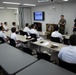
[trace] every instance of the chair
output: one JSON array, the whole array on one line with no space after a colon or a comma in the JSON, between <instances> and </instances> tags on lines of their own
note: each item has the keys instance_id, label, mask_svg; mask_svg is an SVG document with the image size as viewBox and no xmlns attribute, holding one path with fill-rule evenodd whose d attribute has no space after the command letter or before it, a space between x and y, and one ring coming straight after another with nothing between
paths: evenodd
<instances>
[{"instance_id":1,"label":"chair","mask_svg":"<svg viewBox=\"0 0 76 75\"><path fill-rule=\"evenodd\" d=\"M27 48L23 48L23 51L31 55L32 55L32 50L26 47Z\"/></svg>"},{"instance_id":2,"label":"chair","mask_svg":"<svg viewBox=\"0 0 76 75\"><path fill-rule=\"evenodd\" d=\"M10 39L12 38L8 39L10 40L10 45L14 47L16 47L16 43L15 43L14 39Z\"/></svg>"},{"instance_id":3,"label":"chair","mask_svg":"<svg viewBox=\"0 0 76 75\"><path fill-rule=\"evenodd\" d=\"M64 38L64 44L69 45L69 39Z\"/></svg>"},{"instance_id":4,"label":"chair","mask_svg":"<svg viewBox=\"0 0 76 75\"><path fill-rule=\"evenodd\" d=\"M61 43L60 40L60 38L58 37L52 37L51 35L51 41L59 43Z\"/></svg>"},{"instance_id":5,"label":"chair","mask_svg":"<svg viewBox=\"0 0 76 75\"><path fill-rule=\"evenodd\" d=\"M59 66L60 66L66 69L75 73L76 73L76 64L66 62L59 58L58 57L59 61Z\"/></svg>"},{"instance_id":6,"label":"chair","mask_svg":"<svg viewBox=\"0 0 76 75\"><path fill-rule=\"evenodd\" d=\"M5 43L4 39L1 37L0 38L0 44Z\"/></svg>"},{"instance_id":7,"label":"chair","mask_svg":"<svg viewBox=\"0 0 76 75\"><path fill-rule=\"evenodd\" d=\"M20 35L24 35L24 33L21 29L20 31L19 29Z\"/></svg>"},{"instance_id":8,"label":"chair","mask_svg":"<svg viewBox=\"0 0 76 75\"><path fill-rule=\"evenodd\" d=\"M28 33L27 32L23 32L24 35L28 36Z\"/></svg>"},{"instance_id":9,"label":"chair","mask_svg":"<svg viewBox=\"0 0 76 75\"><path fill-rule=\"evenodd\" d=\"M41 53L37 52L37 56L38 60L41 59L42 59L46 60L50 62L50 60L51 56L45 53Z\"/></svg>"},{"instance_id":10,"label":"chair","mask_svg":"<svg viewBox=\"0 0 76 75\"><path fill-rule=\"evenodd\" d=\"M33 38L35 39L31 41L33 42L37 41L37 35L35 34L30 34L31 38Z\"/></svg>"}]
</instances>

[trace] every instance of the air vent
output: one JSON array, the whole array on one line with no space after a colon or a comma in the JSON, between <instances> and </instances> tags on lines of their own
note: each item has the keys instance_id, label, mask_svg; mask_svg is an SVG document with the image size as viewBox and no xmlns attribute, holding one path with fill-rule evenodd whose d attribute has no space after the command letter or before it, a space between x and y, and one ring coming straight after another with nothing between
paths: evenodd
<instances>
[{"instance_id":1,"label":"air vent","mask_svg":"<svg viewBox=\"0 0 76 75\"><path fill-rule=\"evenodd\" d=\"M48 0L38 0L38 2L46 2L50 0Z\"/></svg>"}]
</instances>

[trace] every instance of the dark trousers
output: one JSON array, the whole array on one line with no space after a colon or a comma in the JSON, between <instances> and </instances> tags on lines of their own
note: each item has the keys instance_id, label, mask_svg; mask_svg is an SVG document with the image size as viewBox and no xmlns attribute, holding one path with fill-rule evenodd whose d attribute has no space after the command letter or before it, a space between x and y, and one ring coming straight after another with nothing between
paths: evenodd
<instances>
[{"instance_id":1,"label":"dark trousers","mask_svg":"<svg viewBox=\"0 0 76 75\"><path fill-rule=\"evenodd\" d=\"M65 33L65 26L60 25L59 32L64 35Z\"/></svg>"}]
</instances>

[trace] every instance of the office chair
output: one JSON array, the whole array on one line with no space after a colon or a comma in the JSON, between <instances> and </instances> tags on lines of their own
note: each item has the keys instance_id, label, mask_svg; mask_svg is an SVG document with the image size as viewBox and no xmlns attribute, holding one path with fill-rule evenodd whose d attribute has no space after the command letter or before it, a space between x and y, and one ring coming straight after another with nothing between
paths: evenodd
<instances>
[{"instance_id":1,"label":"office chair","mask_svg":"<svg viewBox=\"0 0 76 75\"><path fill-rule=\"evenodd\" d=\"M37 52L37 56L38 60L41 59L42 59L46 60L50 62L50 60L51 56L45 53L43 53Z\"/></svg>"},{"instance_id":2,"label":"office chair","mask_svg":"<svg viewBox=\"0 0 76 75\"><path fill-rule=\"evenodd\" d=\"M12 38L8 39L10 40L10 43L9 44L14 47L16 47L16 43L15 43L14 39L10 39Z\"/></svg>"},{"instance_id":3,"label":"office chair","mask_svg":"<svg viewBox=\"0 0 76 75\"><path fill-rule=\"evenodd\" d=\"M0 44L5 43L4 39L1 37L0 38Z\"/></svg>"},{"instance_id":4,"label":"office chair","mask_svg":"<svg viewBox=\"0 0 76 75\"><path fill-rule=\"evenodd\" d=\"M23 32L23 36L24 35L28 36L28 33L27 32Z\"/></svg>"},{"instance_id":5,"label":"office chair","mask_svg":"<svg viewBox=\"0 0 76 75\"><path fill-rule=\"evenodd\" d=\"M23 30L19 30L20 34L20 35L24 35L24 34Z\"/></svg>"},{"instance_id":6,"label":"office chair","mask_svg":"<svg viewBox=\"0 0 76 75\"><path fill-rule=\"evenodd\" d=\"M60 38L58 37L52 37L51 35L51 41L59 43L61 43L60 40Z\"/></svg>"},{"instance_id":7,"label":"office chair","mask_svg":"<svg viewBox=\"0 0 76 75\"><path fill-rule=\"evenodd\" d=\"M64 44L69 45L69 39L64 38Z\"/></svg>"},{"instance_id":8,"label":"office chair","mask_svg":"<svg viewBox=\"0 0 76 75\"><path fill-rule=\"evenodd\" d=\"M59 58L58 57L59 61L59 66L64 68L75 73L76 73L76 64L66 62Z\"/></svg>"},{"instance_id":9,"label":"office chair","mask_svg":"<svg viewBox=\"0 0 76 75\"><path fill-rule=\"evenodd\" d=\"M35 39L31 41L33 42L37 41L37 35L35 34L30 34L31 38L33 38Z\"/></svg>"},{"instance_id":10,"label":"office chair","mask_svg":"<svg viewBox=\"0 0 76 75\"><path fill-rule=\"evenodd\" d=\"M32 55L32 50L26 47L27 48L23 48L23 52L25 52L31 55Z\"/></svg>"}]
</instances>

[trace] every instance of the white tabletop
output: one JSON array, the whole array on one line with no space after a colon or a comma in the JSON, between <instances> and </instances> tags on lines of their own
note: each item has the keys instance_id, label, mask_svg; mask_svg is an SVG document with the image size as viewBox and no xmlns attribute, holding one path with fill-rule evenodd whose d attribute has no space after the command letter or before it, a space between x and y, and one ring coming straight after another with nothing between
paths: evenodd
<instances>
[{"instance_id":1,"label":"white tabletop","mask_svg":"<svg viewBox=\"0 0 76 75\"><path fill-rule=\"evenodd\" d=\"M47 40L40 40L32 43L43 47L45 47L56 51L60 51L62 47L64 47L68 46L61 43L51 42L53 41ZM52 46L54 44L58 45L58 48L51 48L51 44ZM44 42L42 43L39 42Z\"/></svg>"},{"instance_id":2,"label":"white tabletop","mask_svg":"<svg viewBox=\"0 0 76 75\"><path fill-rule=\"evenodd\" d=\"M19 71L24 68L25 68L36 61L38 60L36 58L21 51L7 44L1 44L0 47L0 66L10 75L11 75Z\"/></svg>"},{"instance_id":3,"label":"white tabletop","mask_svg":"<svg viewBox=\"0 0 76 75\"><path fill-rule=\"evenodd\" d=\"M23 41L21 42L25 42L33 40L33 38L29 39L26 39L25 36L24 36L17 34L18 38L18 40ZM12 31L7 31L9 32L5 32L6 36L9 36L10 38L11 32Z\"/></svg>"},{"instance_id":4,"label":"white tabletop","mask_svg":"<svg viewBox=\"0 0 76 75\"><path fill-rule=\"evenodd\" d=\"M73 73L67 70L60 67L56 65L51 63L44 60L40 60L30 66L23 70L17 74L15 75L76 75L76 74Z\"/></svg>"}]
</instances>

